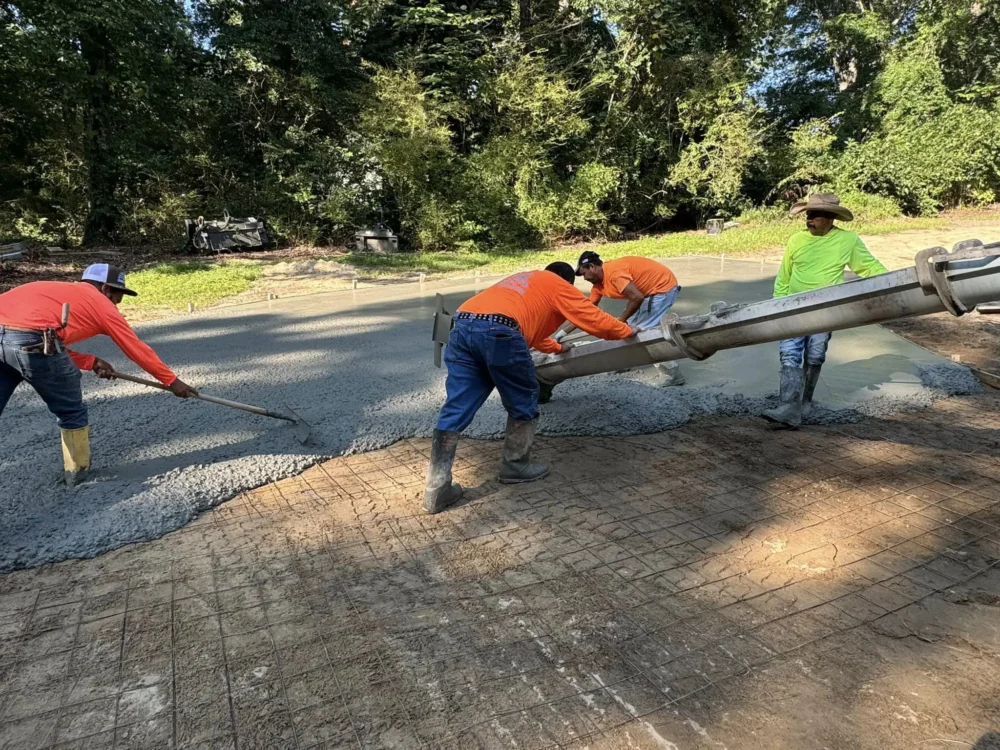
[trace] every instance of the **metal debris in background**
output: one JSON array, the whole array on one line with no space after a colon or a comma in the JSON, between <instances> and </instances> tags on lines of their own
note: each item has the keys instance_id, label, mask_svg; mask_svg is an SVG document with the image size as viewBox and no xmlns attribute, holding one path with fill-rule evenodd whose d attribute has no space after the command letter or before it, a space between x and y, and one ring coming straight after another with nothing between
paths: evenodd
<instances>
[{"instance_id":1,"label":"metal debris in background","mask_svg":"<svg viewBox=\"0 0 1000 750\"><path fill-rule=\"evenodd\" d=\"M200 252L219 252L227 250L260 249L268 245L270 240L265 222L254 217L240 218L229 217L228 212L223 220L206 221L203 217L185 221L188 246Z\"/></svg>"},{"instance_id":2,"label":"metal debris in background","mask_svg":"<svg viewBox=\"0 0 1000 750\"><path fill-rule=\"evenodd\" d=\"M0 245L0 261L6 261L19 260L27 257L29 253L27 245L21 242L5 245Z\"/></svg>"},{"instance_id":3,"label":"metal debris in background","mask_svg":"<svg viewBox=\"0 0 1000 750\"><path fill-rule=\"evenodd\" d=\"M399 251L398 244L398 236L393 233L391 229L378 222L373 228L365 228L355 234L356 251L361 252L390 253L395 253Z\"/></svg>"}]
</instances>

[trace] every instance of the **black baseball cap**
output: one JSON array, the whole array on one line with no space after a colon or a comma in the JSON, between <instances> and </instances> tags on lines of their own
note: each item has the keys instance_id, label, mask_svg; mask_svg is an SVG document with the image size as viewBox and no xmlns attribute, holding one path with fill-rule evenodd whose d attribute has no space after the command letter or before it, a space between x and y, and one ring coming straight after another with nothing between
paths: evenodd
<instances>
[{"instance_id":1,"label":"black baseball cap","mask_svg":"<svg viewBox=\"0 0 1000 750\"><path fill-rule=\"evenodd\" d=\"M102 263L90 265L86 268L82 276L82 280L87 281L93 281L120 291L129 296L137 296L137 292L127 288L125 284L126 277L124 272L119 267L109 264Z\"/></svg>"},{"instance_id":2,"label":"black baseball cap","mask_svg":"<svg viewBox=\"0 0 1000 750\"><path fill-rule=\"evenodd\" d=\"M595 264L602 264L603 262L598 254L593 251L586 251L581 254L579 259L576 271L576 276L583 276L582 269L584 265Z\"/></svg>"}]
</instances>

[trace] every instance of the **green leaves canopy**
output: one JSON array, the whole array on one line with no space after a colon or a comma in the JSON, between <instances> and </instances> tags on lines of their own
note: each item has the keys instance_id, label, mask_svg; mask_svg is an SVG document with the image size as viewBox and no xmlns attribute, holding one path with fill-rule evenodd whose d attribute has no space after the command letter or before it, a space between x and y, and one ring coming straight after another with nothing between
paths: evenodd
<instances>
[{"instance_id":1,"label":"green leaves canopy","mask_svg":"<svg viewBox=\"0 0 1000 750\"><path fill-rule=\"evenodd\" d=\"M432 249L524 248L566 238L685 226L717 213L732 215L761 204L787 201L823 185L916 213L962 203L995 201L1000 187L1000 56L993 41L1000 31L998 0L799 0L788 5L769 0L86 0L9 0L0 4L0 234L52 242L174 242L184 217L223 213L265 215L285 240L335 243L377 219L399 228L410 247Z\"/></svg>"}]
</instances>

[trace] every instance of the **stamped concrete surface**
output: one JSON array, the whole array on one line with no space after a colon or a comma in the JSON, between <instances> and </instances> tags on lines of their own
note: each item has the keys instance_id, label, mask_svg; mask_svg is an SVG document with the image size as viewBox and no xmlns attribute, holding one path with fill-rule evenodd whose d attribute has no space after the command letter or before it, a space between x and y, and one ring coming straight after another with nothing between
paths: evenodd
<instances>
[{"instance_id":1,"label":"stamped concrete surface","mask_svg":"<svg viewBox=\"0 0 1000 750\"><path fill-rule=\"evenodd\" d=\"M142 325L141 334L186 381L212 395L275 408L290 404L314 425L312 442L302 447L284 423L197 401L182 401L159 391L126 382L107 383L85 374L85 396L91 412L94 466L92 480L70 491L62 486L58 433L42 402L29 387L20 388L0 419L4 471L0 472L0 572L100 553L128 543L158 538L238 493L296 473L324 457L384 447L404 438L429 435L444 397L444 374L431 364L430 324L436 288L445 292L450 310L476 291L476 282L410 285L288 299ZM679 427L698 415L760 414L776 389L777 344L718 353L707 362L683 364L689 385L681 389L658 389L641 374L599 376L561 384L544 412L543 435L637 435ZM824 419L839 421L926 405L934 398L976 387L968 370L935 364L943 360L875 326L836 335L818 396L833 412L819 410ZM681 314L702 313L714 301L743 302L770 297L774 264L688 257L670 261L684 288L676 308ZM502 434L505 416L498 398L487 403L467 433L486 438ZM136 371L109 342L97 340L80 345L128 372Z\"/></svg>"},{"instance_id":2,"label":"stamped concrete surface","mask_svg":"<svg viewBox=\"0 0 1000 750\"><path fill-rule=\"evenodd\" d=\"M984 395L939 401L928 410L849 425L782 433L747 419L705 419L665 434L616 438L542 438L538 450L554 471L541 483L506 488L495 482L499 442L463 440L456 475L469 489L467 503L433 517L418 513L429 443L408 439L381 451L334 459L216 507L179 532L90 559L0 575L0 747L4 750L151 748L365 748L760 749L992 748L1000 730L1000 482L1000 396Z\"/></svg>"}]
</instances>

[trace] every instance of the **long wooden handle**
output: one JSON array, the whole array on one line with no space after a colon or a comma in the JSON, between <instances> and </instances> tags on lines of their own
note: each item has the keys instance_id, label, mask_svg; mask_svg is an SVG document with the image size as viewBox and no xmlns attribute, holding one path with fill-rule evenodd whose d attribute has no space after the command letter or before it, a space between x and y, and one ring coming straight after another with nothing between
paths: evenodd
<instances>
[{"instance_id":1,"label":"long wooden handle","mask_svg":"<svg viewBox=\"0 0 1000 750\"><path fill-rule=\"evenodd\" d=\"M120 379L144 385L166 391L170 389L159 382L114 371L113 379Z\"/></svg>"},{"instance_id":2,"label":"long wooden handle","mask_svg":"<svg viewBox=\"0 0 1000 750\"><path fill-rule=\"evenodd\" d=\"M196 397L200 400L265 416L292 422L296 421L293 417L259 407L199 393ZM158 382L114 371L113 378L124 380L166 391L171 389Z\"/></svg>"}]
</instances>

